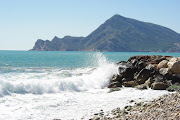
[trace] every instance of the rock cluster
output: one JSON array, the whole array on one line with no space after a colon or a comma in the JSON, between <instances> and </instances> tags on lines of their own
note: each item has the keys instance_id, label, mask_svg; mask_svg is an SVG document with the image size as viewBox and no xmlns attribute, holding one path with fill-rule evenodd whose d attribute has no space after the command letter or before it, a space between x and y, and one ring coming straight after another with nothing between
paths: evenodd
<instances>
[{"instance_id":1,"label":"rock cluster","mask_svg":"<svg viewBox=\"0 0 180 120\"><path fill-rule=\"evenodd\" d=\"M135 56L131 57L126 61L122 61L118 63L117 63L119 67L119 74L114 75L110 81L108 88L115 88L124 86L127 87L134 87L140 89L145 89L150 88L156 90L164 90L168 88L169 86L174 85L179 85L180 83L180 57L165 56L157 55L151 56L145 55L147 56Z\"/></svg>"}]
</instances>

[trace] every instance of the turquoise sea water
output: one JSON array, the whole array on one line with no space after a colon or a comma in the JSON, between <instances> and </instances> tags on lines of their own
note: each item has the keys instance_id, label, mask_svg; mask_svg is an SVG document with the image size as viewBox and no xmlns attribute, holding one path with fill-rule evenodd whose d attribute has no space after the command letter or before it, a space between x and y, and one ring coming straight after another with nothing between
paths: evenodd
<instances>
[{"instance_id":1,"label":"turquoise sea water","mask_svg":"<svg viewBox=\"0 0 180 120\"><path fill-rule=\"evenodd\" d=\"M178 57L179 55L180 57L180 53L158 53L138 52L104 52L100 53L96 52L70 52L52 51L0 51L0 66L2 70L2 67L24 67L22 68L31 67L41 68L45 67L64 68L70 68L89 67L95 66L99 63L96 63L99 58L97 57L105 57L108 61L116 63L122 60L126 60L130 57L136 55L165 55ZM102 55L97 55L97 54L101 54Z\"/></svg>"}]
</instances>

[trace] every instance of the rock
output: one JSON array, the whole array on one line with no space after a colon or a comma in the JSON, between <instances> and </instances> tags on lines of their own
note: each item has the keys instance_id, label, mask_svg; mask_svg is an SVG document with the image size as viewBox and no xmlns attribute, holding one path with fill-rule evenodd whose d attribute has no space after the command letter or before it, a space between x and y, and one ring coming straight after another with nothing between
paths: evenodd
<instances>
[{"instance_id":1,"label":"rock","mask_svg":"<svg viewBox=\"0 0 180 120\"><path fill-rule=\"evenodd\" d=\"M158 74L153 76L153 81L158 82L162 82L166 80L161 74Z\"/></svg>"},{"instance_id":2,"label":"rock","mask_svg":"<svg viewBox=\"0 0 180 120\"><path fill-rule=\"evenodd\" d=\"M151 76L150 79L149 77L147 81L145 81L144 85L145 83L146 88L150 88L152 83L153 83L153 80Z\"/></svg>"},{"instance_id":3,"label":"rock","mask_svg":"<svg viewBox=\"0 0 180 120\"><path fill-rule=\"evenodd\" d=\"M177 61L178 59L176 57L172 57L169 61L169 62L173 62L173 63Z\"/></svg>"},{"instance_id":4,"label":"rock","mask_svg":"<svg viewBox=\"0 0 180 120\"><path fill-rule=\"evenodd\" d=\"M152 82L151 88L154 90L166 90L167 87L168 89L168 85L166 83L160 82L154 82L153 84Z\"/></svg>"},{"instance_id":5,"label":"rock","mask_svg":"<svg viewBox=\"0 0 180 120\"><path fill-rule=\"evenodd\" d=\"M131 100L129 101L130 103L135 102L134 100Z\"/></svg>"},{"instance_id":6,"label":"rock","mask_svg":"<svg viewBox=\"0 0 180 120\"><path fill-rule=\"evenodd\" d=\"M170 86L166 89L171 92L175 91L180 92L180 85L173 85L171 86Z\"/></svg>"},{"instance_id":7,"label":"rock","mask_svg":"<svg viewBox=\"0 0 180 120\"><path fill-rule=\"evenodd\" d=\"M120 88L116 87L118 88L109 88L111 89L107 92L110 93L116 91L120 91Z\"/></svg>"},{"instance_id":8,"label":"rock","mask_svg":"<svg viewBox=\"0 0 180 120\"><path fill-rule=\"evenodd\" d=\"M139 85L135 86L135 88L140 89L140 90L147 89L146 85L144 84Z\"/></svg>"},{"instance_id":9,"label":"rock","mask_svg":"<svg viewBox=\"0 0 180 120\"><path fill-rule=\"evenodd\" d=\"M152 71L147 69L142 69L135 78L136 78L136 82L139 84L143 84L150 76Z\"/></svg>"},{"instance_id":10,"label":"rock","mask_svg":"<svg viewBox=\"0 0 180 120\"><path fill-rule=\"evenodd\" d=\"M123 108L127 110L125 111L130 111L132 108L132 106L130 105L126 106Z\"/></svg>"},{"instance_id":11,"label":"rock","mask_svg":"<svg viewBox=\"0 0 180 120\"><path fill-rule=\"evenodd\" d=\"M96 116L91 120L100 120L101 117L97 116Z\"/></svg>"},{"instance_id":12,"label":"rock","mask_svg":"<svg viewBox=\"0 0 180 120\"><path fill-rule=\"evenodd\" d=\"M110 88L122 87L122 83L121 83L117 81L115 82L111 82L109 86L107 87Z\"/></svg>"},{"instance_id":13,"label":"rock","mask_svg":"<svg viewBox=\"0 0 180 120\"><path fill-rule=\"evenodd\" d=\"M157 66L158 69L165 68L167 68L169 66L167 65L168 61L166 60L164 60L160 62Z\"/></svg>"},{"instance_id":14,"label":"rock","mask_svg":"<svg viewBox=\"0 0 180 120\"><path fill-rule=\"evenodd\" d=\"M117 81L121 83L122 83L122 78L117 74L113 75L113 76L111 80L113 82Z\"/></svg>"},{"instance_id":15,"label":"rock","mask_svg":"<svg viewBox=\"0 0 180 120\"><path fill-rule=\"evenodd\" d=\"M173 63L168 66L170 70L171 72L172 70L172 73L176 74L180 74L180 61L177 61Z\"/></svg>"},{"instance_id":16,"label":"rock","mask_svg":"<svg viewBox=\"0 0 180 120\"><path fill-rule=\"evenodd\" d=\"M118 66L123 67L129 67L129 64L125 61L121 61L117 63Z\"/></svg>"},{"instance_id":17,"label":"rock","mask_svg":"<svg viewBox=\"0 0 180 120\"><path fill-rule=\"evenodd\" d=\"M133 75L135 71L135 70L129 67L119 67L119 73L120 77L125 78L133 79Z\"/></svg>"},{"instance_id":18,"label":"rock","mask_svg":"<svg viewBox=\"0 0 180 120\"><path fill-rule=\"evenodd\" d=\"M160 68L159 71L160 74L163 75L168 75L169 71L169 69L167 68Z\"/></svg>"},{"instance_id":19,"label":"rock","mask_svg":"<svg viewBox=\"0 0 180 120\"><path fill-rule=\"evenodd\" d=\"M179 74L173 74L170 79L173 81L170 83L175 84L180 84L180 79Z\"/></svg>"},{"instance_id":20,"label":"rock","mask_svg":"<svg viewBox=\"0 0 180 120\"><path fill-rule=\"evenodd\" d=\"M113 76L110 81L110 83L108 87L109 88L110 88L122 87L122 78L117 74L113 75Z\"/></svg>"},{"instance_id":21,"label":"rock","mask_svg":"<svg viewBox=\"0 0 180 120\"><path fill-rule=\"evenodd\" d=\"M123 77L122 82L128 81L132 81L132 77L130 78L124 78Z\"/></svg>"},{"instance_id":22,"label":"rock","mask_svg":"<svg viewBox=\"0 0 180 120\"><path fill-rule=\"evenodd\" d=\"M157 64L149 64L144 68L151 70L157 68Z\"/></svg>"},{"instance_id":23,"label":"rock","mask_svg":"<svg viewBox=\"0 0 180 120\"><path fill-rule=\"evenodd\" d=\"M124 87L133 87L137 85L139 85L134 81L127 81L122 83Z\"/></svg>"}]
</instances>

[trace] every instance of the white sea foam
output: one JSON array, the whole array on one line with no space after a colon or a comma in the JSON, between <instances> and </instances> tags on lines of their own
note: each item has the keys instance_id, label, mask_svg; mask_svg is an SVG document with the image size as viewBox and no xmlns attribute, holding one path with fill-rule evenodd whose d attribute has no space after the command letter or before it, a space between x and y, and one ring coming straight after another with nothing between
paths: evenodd
<instances>
[{"instance_id":1,"label":"white sea foam","mask_svg":"<svg viewBox=\"0 0 180 120\"><path fill-rule=\"evenodd\" d=\"M117 107L120 107L121 109L125 106L130 104L129 102L130 100L134 100L137 102L149 100L153 100L152 99L162 95L168 93L167 91L157 91L149 89L150 90L142 90L144 91L134 89L132 88L122 88L121 91L114 92L110 93L107 93L109 89L97 89L81 92L66 92L51 94L36 95L34 94L18 94L10 96L7 96L0 98L0 119L23 120L23 119L28 120L51 120L55 118L64 120L68 120L72 119L79 120L84 117L85 120L89 118L95 113L100 112L101 108L102 109L106 112L111 110Z\"/></svg>"},{"instance_id":2,"label":"white sea foam","mask_svg":"<svg viewBox=\"0 0 180 120\"><path fill-rule=\"evenodd\" d=\"M9 95L13 93L20 94L25 94L30 93L34 94L53 93L58 93L64 91L86 91L92 89L100 89L106 87L108 84L109 80L112 76L112 75L117 73L117 67L114 63L109 63L104 56L100 53L95 53L97 54L93 54L92 59L88 62L94 62L94 67L81 68L71 69L60 69L44 68L38 69L36 68L26 69L25 70L21 69L19 70L24 72L15 73L13 72L5 74L0 76L0 96L2 96ZM29 72L32 71L34 72Z\"/></svg>"}]
</instances>

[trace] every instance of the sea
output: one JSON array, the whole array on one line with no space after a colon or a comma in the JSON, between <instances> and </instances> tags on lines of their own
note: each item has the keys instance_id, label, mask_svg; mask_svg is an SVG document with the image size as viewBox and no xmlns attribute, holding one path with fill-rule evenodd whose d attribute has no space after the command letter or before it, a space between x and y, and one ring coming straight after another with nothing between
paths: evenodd
<instances>
[{"instance_id":1,"label":"sea","mask_svg":"<svg viewBox=\"0 0 180 120\"><path fill-rule=\"evenodd\" d=\"M114 74L118 74L118 66L116 65L119 61L126 60L130 57L136 55L163 55L179 57L180 53L160 53L138 52L89 52L55 51L0 51L0 120L51 120L55 119L68 120L73 120L89 119L96 113L102 110L106 112L118 107L122 110L125 105L134 104L129 102L131 100L138 102L151 100L168 93L167 91L157 91L149 89L147 90L137 90L133 88L128 88L122 87L120 91L108 93L109 89L107 87L110 79Z\"/></svg>"}]
</instances>

